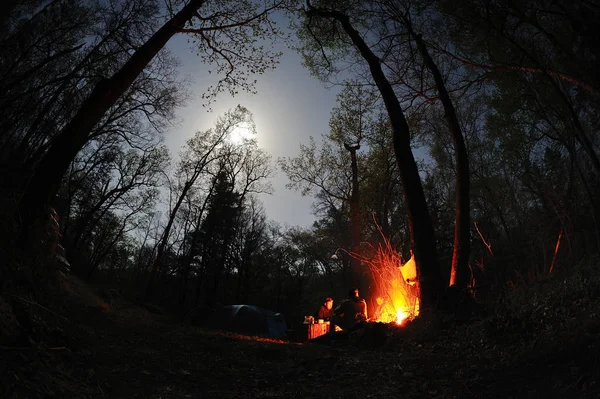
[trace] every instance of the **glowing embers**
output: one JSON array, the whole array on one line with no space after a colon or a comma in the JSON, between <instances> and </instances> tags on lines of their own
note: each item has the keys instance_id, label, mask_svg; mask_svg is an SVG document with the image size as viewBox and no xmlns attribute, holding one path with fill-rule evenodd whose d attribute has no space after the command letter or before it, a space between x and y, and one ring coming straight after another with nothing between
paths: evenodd
<instances>
[{"instance_id":1,"label":"glowing embers","mask_svg":"<svg viewBox=\"0 0 600 399\"><path fill-rule=\"evenodd\" d=\"M395 322L397 324L402 324L411 315L404 309L400 308L396 309L391 305L385 301L383 297L379 297L375 299L378 307L379 305L378 311L376 315L376 321L387 323Z\"/></svg>"},{"instance_id":2,"label":"glowing embers","mask_svg":"<svg viewBox=\"0 0 600 399\"><path fill-rule=\"evenodd\" d=\"M398 324L402 324L409 316L409 314L405 311L400 309L400 310L397 311L397 316L396 323Z\"/></svg>"},{"instance_id":3,"label":"glowing embers","mask_svg":"<svg viewBox=\"0 0 600 399\"><path fill-rule=\"evenodd\" d=\"M419 303L418 298L411 298L403 297L396 292L392 292L387 295L388 299L387 300L382 297L377 297L376 300L377 308L374 314L373 320L386 323L394 323L401 325L407 320L412 320L419 312Z\"/></svg>"}]
</instances>

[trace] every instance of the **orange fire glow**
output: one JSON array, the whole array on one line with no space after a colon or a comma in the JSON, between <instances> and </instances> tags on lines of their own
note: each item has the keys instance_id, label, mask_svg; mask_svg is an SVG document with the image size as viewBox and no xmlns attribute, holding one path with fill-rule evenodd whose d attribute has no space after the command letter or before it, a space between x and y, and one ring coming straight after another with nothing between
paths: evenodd
<instances>
[{"instance_id":1,"label":"orange fire glow","mask_svg":"<svg viewBox=\"0 0 600 399\"><path fill-rule=\"evenodd\" d=\"M397 312L397 318L396 323L398 324L402 324L403 321L409 317L409 314L403 310L401 309L400 308Z\"/></svg>"},{"instance_id":2,"label":"orange fire glow","mask_svg":"<svg viewBox=\"0 0 600 399\"><path fill-rule=\"evenodd\" d=\"M419 293L418 282L414 277L414 261L413 257L407 262L403 262L400 254L384 238L384 245L379 246L371 259L367 261L373 278L373 285L370 290L376 299L374 304L375 310L369 312L372 316L371 320L387 323L394 323L401 325L419 314ZM403 276L403 273L412 276L407 280L408 276ZM410 267L413 271L407 271Z\"/></svg>"}]
</instances>

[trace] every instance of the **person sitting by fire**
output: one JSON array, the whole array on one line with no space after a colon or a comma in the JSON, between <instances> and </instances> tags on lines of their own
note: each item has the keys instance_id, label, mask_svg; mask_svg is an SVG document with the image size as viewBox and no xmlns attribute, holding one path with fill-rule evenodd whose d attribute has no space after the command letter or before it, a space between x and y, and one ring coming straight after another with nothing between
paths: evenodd
<instances>
[{"instance_id":1,"label":"person sitting by fire","mask_svg":"<svg viewBox=\"0 0 600 399\"><path fill-rule=\"evenodd\" d=\"M358 288L353 288L348 293L348 299L344 300L334 311L335 316L333 321L343 329L353 329L360 326L364 322L368 320L367 305L365 300L360 297Z\"/></svg>"},{"instance_id":2,"label":"person sitting by fire","mask_svg":"<svg viewBox=\"0 0 600 399\"><path fill-rule=\"evenodd\" d=\"M316 318L317 319L322 319L325 321L330 321L330 320L333 315L333 305L334 301L332 298L328 297L326 298L325 298L324 302L320 307L317 313Z\"/></svg>"}]
</instances>

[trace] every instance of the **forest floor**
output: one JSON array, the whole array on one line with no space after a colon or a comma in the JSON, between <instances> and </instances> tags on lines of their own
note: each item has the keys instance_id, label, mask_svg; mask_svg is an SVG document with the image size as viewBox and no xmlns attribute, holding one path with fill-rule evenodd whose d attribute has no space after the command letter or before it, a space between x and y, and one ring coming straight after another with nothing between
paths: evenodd
<instances>
[{"instance_id":1,"label":"forest floor","mask_svg":"<svg viewBox=\"0 0 600 399\"><path fill-rule=\"evenodd\" d=\"M179 322L161 312L125 301L108 302L75 277L68 276L61 282L68 296L53 310L25 298L20 298L29 311L32 334L27 341L0 347L0 396L6 398L284 398L514 398L519 397L600 398L600 298L589 295L551 296L563 304L552 308L536 296L530 296L532 304L522 311L512 311L460 322L452 321L429 323L418 319L405 328L376 323L350 334L320 338L309 343L295 343L205 330Z\"/></svg>"}]
</instances>

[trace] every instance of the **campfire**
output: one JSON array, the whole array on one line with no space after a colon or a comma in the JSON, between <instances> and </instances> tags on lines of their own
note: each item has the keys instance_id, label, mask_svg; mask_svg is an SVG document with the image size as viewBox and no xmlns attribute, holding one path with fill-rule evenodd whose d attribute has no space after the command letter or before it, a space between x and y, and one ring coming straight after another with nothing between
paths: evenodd
<instances>
[{"instance_id":1,"label":"campfire","mask_svg":"<svg viewBox=\"0 0 600 399\"><path fill-rule=\"evenodd\" d=\"M408 320L412 320L419 312L419 295L414 258L411 252L411 257L408 261L404 262L401 255L390 245L389 241L384 238L384 243L379 245L373 257L367 261L373 280L371 291L372 297L376 299L371 305L370 314L371 320L386 323L394 323L401 325Z\"/></svg>"}]
</instances>

